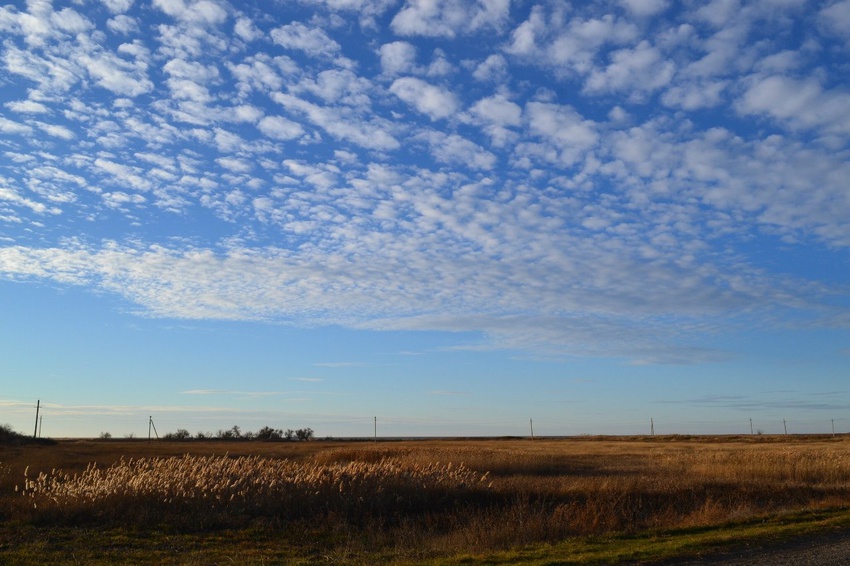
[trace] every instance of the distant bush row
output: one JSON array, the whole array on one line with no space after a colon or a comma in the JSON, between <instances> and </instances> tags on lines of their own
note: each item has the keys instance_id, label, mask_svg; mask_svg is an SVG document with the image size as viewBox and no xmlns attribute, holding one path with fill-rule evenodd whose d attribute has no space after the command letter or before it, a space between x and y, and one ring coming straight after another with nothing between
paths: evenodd
<instances>
[{"instance_id":1,"label":"distant bush row","mask_svg":"<svg viewBox=\"0 0 850 566\"><path fill-rule=\"evenodd\" d=\"M205 432L199 432L193 436L187 429L179 429L175 432L170 432L163 436L162 440L176 441L199 440L242 440L287 441L309 441L314 439L314 431L310 428L305 428L294 430L290 429L284 430L266 426L255 432L248 431L243 433L239 426L224 430L219 430L215 433ZM111 439L112 435L108 431L100 434L100 439Z\"/></svg>"}]
</instances>

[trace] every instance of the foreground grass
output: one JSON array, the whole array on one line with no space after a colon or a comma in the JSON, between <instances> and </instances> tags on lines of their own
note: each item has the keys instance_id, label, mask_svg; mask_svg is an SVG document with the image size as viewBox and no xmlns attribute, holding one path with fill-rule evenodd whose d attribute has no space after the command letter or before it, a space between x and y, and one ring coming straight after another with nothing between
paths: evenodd
<instances>
[{"instance_id":1,"label":"foreground grass","mask_svg":"<svg viewBox=\"0 0 850 566\"><path fill-rule=\"evenodd\" d=\"M577 537L555 544L537 544L507 551L411 559L332 545L329 551L321 546L325 535L307 529L286 533L257 529L222 530L209 533L177 533L166 530L143 531L121 528L38 527L22 525L0 527L0 563L25 565L48 564L83 564L154 563L187 565L238 564L373 564L378 563L448 565L583 565L655 563L676 558L695 557L744 545L766 545L836 529L850 530L850 509L796 513L710 527L659 531L627 536Z\"/></svg>"},{"instance_id":2,"label":"foreground grass","mask_svg":"<svg viewBox=\"0 0 850 566\"><path fill-rule=\"evenodd\" d=\"M423 441L375 443L230 443L60 442L57 446L0 447L0 563L45 563L292 564L325 562L351 564L610 564L647 561L692 554L745 541L764 541L831 528L850 528L850 438L846 437L657 437L618 439Z\"/></svg>"}]
</instances>

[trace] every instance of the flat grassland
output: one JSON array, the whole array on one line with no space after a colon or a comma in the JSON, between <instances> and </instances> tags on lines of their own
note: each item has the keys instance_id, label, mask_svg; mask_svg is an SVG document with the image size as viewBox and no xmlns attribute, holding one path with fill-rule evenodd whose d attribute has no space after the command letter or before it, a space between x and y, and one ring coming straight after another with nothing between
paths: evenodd
<instances>
[{"instance_id":1,"label":"flat grassland","mask_svg":"<svg viewBox=\"0 0 850 566\"><path fill-rule=\"evenodd\" d=\"M369 442L328 440L305 442L218 441L64 440L55 445L0 446L0 564L69 563L267 564L332 563L466 564L551 563L571 564L641 562L691 554L739 540L850 525L850 436L642 437L583 437L556 439L448 439Z\"/></svg>"}]
</instances>

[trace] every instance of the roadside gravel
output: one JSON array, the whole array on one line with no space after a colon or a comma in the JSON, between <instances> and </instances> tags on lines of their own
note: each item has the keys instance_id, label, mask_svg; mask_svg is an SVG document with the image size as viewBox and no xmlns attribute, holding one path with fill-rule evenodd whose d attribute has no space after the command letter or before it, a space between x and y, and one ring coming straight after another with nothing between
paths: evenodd
<instances>
[{"instance_id":1,"label":"roadside gravel","mask_svg":"<svg viewBox=\"0 0 850 566\"><path fill-rule=\"evenodd\" d=\"M728 566L845 566L850 565L850 529L845 528L779 541L764 541L757 543L750 543L697 557L659 562L640 562L641 566L695 566L699 565Z\"/></svg>"}]
</instances>

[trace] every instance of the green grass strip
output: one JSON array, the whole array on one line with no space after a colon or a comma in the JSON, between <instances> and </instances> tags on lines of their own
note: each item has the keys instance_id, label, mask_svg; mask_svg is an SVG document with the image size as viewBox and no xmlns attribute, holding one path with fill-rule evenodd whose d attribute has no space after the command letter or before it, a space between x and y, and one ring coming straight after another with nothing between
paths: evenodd
<instances>
[{"instance_id":1,"label":"green grass strip","mask_svg":"<svg viewBox=\"0 0 850 566\"><path fill-rule=\"evenodd\" d=\"M730 551L744 544L770 546L797 537L850 528L850 508L807 511L757 518L710 527L656 531L633 535L573 538L554 544L542 544L483 555L463 555L406 561L391 554L333 550L322 551L321 532L297 534L263 529L237 529L200 533L177 533L166 530L138 531L123 529L106 529L0 524L0 564L84 564L96 565L136 563L198 564L310 564L321 563L354 564L429 564L433 566L458 565L501 565L564 566L640 563L695 557L715 552ZM310 544L298 538L305 536Z\"/></svg>"},{"instance_id":2,"label":"green grass strip","mask_svg":"<svg viewBox=\"0 0 850 566\"><path fill-rule=\"evenodd\" d=\"M850 527L850 509L830 509L790 513L709 527L657 531L628 536L592 537L579 537L548 545L533 545L519 549L484 555L464 555L435 560L430 564L499 565L520 564L533 566L618 564L681 559L718 552L747 544L773 545L797 537Z\"/></svg>"}]
</instances>

